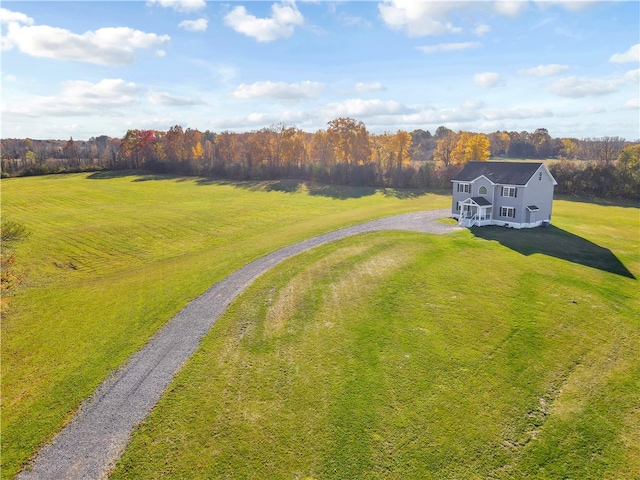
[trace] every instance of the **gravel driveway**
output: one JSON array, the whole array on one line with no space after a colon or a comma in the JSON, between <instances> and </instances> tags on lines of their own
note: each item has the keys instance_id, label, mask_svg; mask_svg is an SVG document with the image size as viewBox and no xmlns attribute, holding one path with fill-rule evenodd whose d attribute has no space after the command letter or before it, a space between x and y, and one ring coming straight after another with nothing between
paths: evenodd
<instances>
[{"instance_id":1,"label":"gravel driveway","mask_svg":"<svg viewBox=\"0 0 640 480\"><path fill-rule=\"evenodd\" d=\"M437 234L444 234L461 228L435 221L449 215L450 210L437 210L393 216L330 232L275 251L247 265L216 284L190 303L155 334L146 346L136 353L120 368L113 373L83 404L74 418L35 458L16 478L23 479L95 479L106 478L124 450L132 430L146 417L174 376L199 345L200 341L233 300L238 296L258 277L285 259L317 246L361 233L383 230L406 230Z\"/></svg>"}]
</instances>

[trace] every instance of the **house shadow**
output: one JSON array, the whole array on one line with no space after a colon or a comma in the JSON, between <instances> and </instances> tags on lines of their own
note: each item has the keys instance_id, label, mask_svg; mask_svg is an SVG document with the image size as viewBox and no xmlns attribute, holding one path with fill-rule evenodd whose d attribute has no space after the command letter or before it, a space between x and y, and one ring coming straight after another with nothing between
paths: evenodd
<instances>
[{"instance_id":1,"label":"house shadow","mask_svg":"<svg viewBox=\"0 0 640 480\"><path fill-rule=\"evenodd\" d=\"M542 254L630 278L636 278L611 251L579 236L554 226L526 229L511 229L497 226L473 227L470 231L478 238L495 241L523 255Z\"/></svg>"}]
</instances>

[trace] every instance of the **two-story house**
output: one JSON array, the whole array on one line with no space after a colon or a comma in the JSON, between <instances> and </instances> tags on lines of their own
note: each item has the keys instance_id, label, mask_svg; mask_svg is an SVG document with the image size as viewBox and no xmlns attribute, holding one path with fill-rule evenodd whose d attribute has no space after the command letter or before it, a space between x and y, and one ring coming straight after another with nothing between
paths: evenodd
<instances>
[{"instance_id":1,"label":"two-story house","mask_svg":"<svg viewBox=\"0 0 640 480\"><path fill-rule=\"evenodd\" d=\"M458 174L452 179L453 189L452 216L458 220L460 225L467 227L475 226L496 225L518 228L530 228L551 223L551 218L554 188L557 183L543 162L468 162Z\"/></svg>"}]
</instances>

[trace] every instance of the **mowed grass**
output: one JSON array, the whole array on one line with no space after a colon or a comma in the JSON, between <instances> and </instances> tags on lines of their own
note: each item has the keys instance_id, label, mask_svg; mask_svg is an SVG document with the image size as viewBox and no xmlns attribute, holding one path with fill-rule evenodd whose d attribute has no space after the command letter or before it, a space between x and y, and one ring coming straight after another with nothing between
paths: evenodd
<instances>
[{"instance_id":1,"label":"mowed grass","mask_svg":"<svg viewBox=\"0 0 640 480\"><path fill-rule=\"evenodd\" d=\"M17 267L26 278L2 320L2 478L11 478L41 445L49 440L72 416L77 406L116 368L147 341L153 333L185 305L217 281L251 261L278 248L347 225L390 214L446 207L450 202L449 197L404 191L330 187L289 181L229 183L180 178L110 173L102 173L2 179L2 217L24 224L32 234L16 247Z\"/></svg>"},{"instance_id":2,"label":"mowed grass","mask_svg":"<svg viewBox=\"0 0 640 480\"><path fill-rule=\"evenodd\" d=\"M555 203L554 228L522 231L494 228L490 240L466 230L443 236L401 232L379 232L351 238L306 252L274 268L255 282L216 324L194 356L176 378L150 416L139 428L111 478L392 479L418 478L431 479L640 479L640 302L638 292L640 265L638 209L560 201ZM600 262L580 256L563 258L544 246L562 241L566 250L609 251ZM513 242L513 234L529 240L528 251L523 254L525 241Z\"/></svg>"}]
</instances>

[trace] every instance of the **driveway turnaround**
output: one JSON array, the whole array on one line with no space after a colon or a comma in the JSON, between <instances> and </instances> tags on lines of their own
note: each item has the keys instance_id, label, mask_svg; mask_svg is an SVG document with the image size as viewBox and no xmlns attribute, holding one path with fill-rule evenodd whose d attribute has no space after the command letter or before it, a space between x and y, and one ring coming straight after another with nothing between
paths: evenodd
<instances>
[{"instance_id":1,"label":"driveway turnaround","mask_svg":"<svg viewBox=\"0 0 640 480\"><path fill-rule=\"evenodd\" d=\"M450 210L436 210L393 216L330 232L275 251L249 264L217 283L190 303L153 336L146 346L136 353L120 368L111 374L83 404L76 415L50 443L41 449L32 462L18 475L17 479L82 480L106 478L123 452L133 429L144 420L174 376L197 348L202 338L232 302L258 277L279 263L295 255L320 245L362 233L383 230L405 230L436 234L442 234L457 230L459 226L436 222L449 215Z\"/></svg>"}]
</instances>

